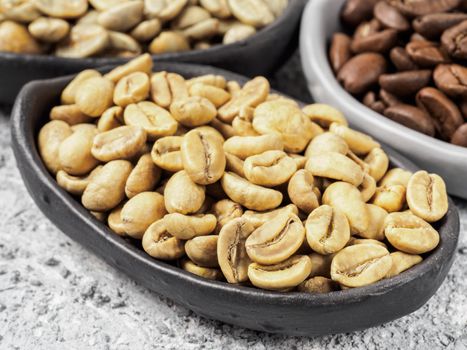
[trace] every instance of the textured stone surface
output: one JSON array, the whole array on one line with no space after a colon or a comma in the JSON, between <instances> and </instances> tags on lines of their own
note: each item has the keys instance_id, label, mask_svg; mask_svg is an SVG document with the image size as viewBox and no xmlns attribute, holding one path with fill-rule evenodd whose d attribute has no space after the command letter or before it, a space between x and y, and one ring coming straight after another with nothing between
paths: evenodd
<instances>
[{"instance_id":1,"label":"textured stone surface","mask_svg":"<svg viewBox=\"0 0 467 350\"><path fill-rule=\"evenodd\" d=\"M149 349L153 348L182 349L214 348L235 349L386 349L467 349L467 236L462 234L455 263L445 282L433 298L415 313L382 326L351 334L344 334L311 339L290 337L260 333L200 318L188 310L173 304L170 300L157 296L111 267L69 239L41 214L28 195L18 173L10 146L8 111L3 111L0 116L0 349ZM276 77L275 86L296 96L305 95L297 56ZM463 233L467 228L467 201L456 200L462 215Z\"/></svg>"}]
</instances>

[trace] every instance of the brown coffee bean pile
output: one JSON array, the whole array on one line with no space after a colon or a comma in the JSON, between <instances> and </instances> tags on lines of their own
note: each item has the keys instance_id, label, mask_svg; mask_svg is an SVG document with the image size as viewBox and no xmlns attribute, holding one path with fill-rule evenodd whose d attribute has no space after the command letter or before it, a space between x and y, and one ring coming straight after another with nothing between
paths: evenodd
<instances>
[{"instance_id":1,"label":"brown coffee bean pile","mask_svg":"<svg viewBox=\"0 0 467 350\"><path fill-rule=\"evenodd\" d=\"M440 236L432 224L444 217L448 209L448 199L444 181L437 175L421 171L414 173L398 168L389 169L389 157L373 138L350 128L342 113L328 105L314 104L301 108L296 101L270 92L269 80L258 76L242 86L219 75L206 75L189 79L172 72L152 72L152 59L146 54L104 75L94 70L81 71L62 91L61 104L50 109L50 119L38 133L38 148L45 166L56 178L58 185L71 194L94 216L105 223L116 234L136 240L149 255L157 259L176 262L182 269L202 277L273 290L320 293L365 286L396 275L422 261L422 255L438 247Z\"/></svg>"},{"instance_id":2,"label":"brown coffee bean pile","mask_svg":"<svg viewBox=\"0 0 467 350\"><path fill-rule=\"evenodd\" d=\"M467 17L465 1L457 0L436 1L428 0L407 1L401 0L347 0L341 12L341 19L348 33L334 33L329 51L329 59L337 78L346 90L358 98L368 107L394 121L425 134L467 148Z\"/></svg>"},{"instance_id":3,"label":"brown coffee bean pile","mask_svg":"<svg viewBox=\"0 0 467 350\"><path fill-rule=\"evenodd\" d=\"M62 57L79 58L98 56L132 57L145 52L156 54L206 49L214 45L229 44L244 40L253 35L260 29L270 24L284 12L289 0L57 0L0 0L0 51L29 54L51 54Z\"/></svg>"}]
</instances>

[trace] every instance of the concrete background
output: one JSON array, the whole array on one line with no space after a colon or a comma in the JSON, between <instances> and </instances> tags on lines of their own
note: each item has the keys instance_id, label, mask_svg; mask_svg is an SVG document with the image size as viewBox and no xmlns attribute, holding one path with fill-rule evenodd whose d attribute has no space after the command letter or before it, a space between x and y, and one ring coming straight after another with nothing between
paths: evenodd
<instances>
[{"instance_id":1,"label":"concrete background","mask_svg":"<svg viewBox=\"0 0 467 350\"><path fill-rule=\"evenodd\" d=\"M204 319L164 298L159 297L107 265L100 259L69 239L41 214L28 195L17 170L10 145L8 108L0 112L0 349L154 349L299 349L467 349L467 236L462 234L455 263L446 280L434 297L419 310L410 315L382 326L355 333L315 338L300 338L260 333ZM301 74L299 60L296 55L274 78L276 87L304 100L309 100ZM467 229L467 201L455 200L461 212L462 232Z\"/></svg>"}]
</instances>

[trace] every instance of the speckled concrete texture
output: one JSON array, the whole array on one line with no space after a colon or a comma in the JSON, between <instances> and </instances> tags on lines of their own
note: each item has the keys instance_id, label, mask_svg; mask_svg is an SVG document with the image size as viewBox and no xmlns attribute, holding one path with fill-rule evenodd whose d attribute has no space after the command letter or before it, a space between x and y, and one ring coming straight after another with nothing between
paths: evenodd
<instances>
[{"instance_id":1,"label":"speckled concrete texture","mask_svg":"<svg viewBox=\"0 0 467 350\"><path fill-rule=\"evenodd\" d=\"M41 214L28 195L17 170L10 146L8 111L4 110L0 115L0 349L97 349L274 349L457 349L467 349L467 235L461 236L455 263L445 282L433 298L415 313L382 326L355 333L315 338L299 338L255 332L204 319L164 298L159 297L107 265L100 259L69 239ZM276 87L299 97L306 98L297 56L275 76ZM467 201L455 200L461 212L462 231L467 230Z\"/></svg>"}]
</instances>

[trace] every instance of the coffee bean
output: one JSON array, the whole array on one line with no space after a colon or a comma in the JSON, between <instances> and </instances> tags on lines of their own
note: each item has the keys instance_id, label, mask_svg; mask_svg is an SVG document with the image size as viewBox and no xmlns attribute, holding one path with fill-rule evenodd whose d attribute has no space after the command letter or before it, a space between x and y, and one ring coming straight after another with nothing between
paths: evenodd
<instances>
[{"instance_id":1,"label":"coffee bean","mask_svg":"<svg viewBox=\"0 0 467 350\"><path fill-rule=\"evenodd\" d=\"M371 91L366 94L365 95L362 101L365 105L373 110L378 113L383 113L383 112L386 107L385 103L383 101L377 100L376 95L373 91Z\"/></svg>"},{"instance_id":2,"label":"coffee bean","mask_svg":"<svg viewBox=\"0 0 467 350\"><path fill-rule=\"evenodd\" d=\"M352 42L351 47L352 51L356 53L370 52L383 53L388 51L392 47L396 44L397 38L397 31L393 29L388 29L372 34L365 36L355 38Z\"/></svg>"},{"instance_id":3,"label":"coffee bean","mask_svg":"<svg viewBox=\"0 0 467 350\"><path fill-rule=\"evenodd\" d=\"M406 18L394 7L383 1L379 1L374 8L374 17L380 21L382 25L388 28L394 29L398 31L405 31L410 29L410 24Z\"/></svg>"},{"instance_id":4,"label":"coffee bean","mask_svg":"<svg viewBox=\"0 0 467 350\"><path fill-rule=\"evenodd\" d=\"M396 122L414 130L418 131L422 133L430 136L434 136L435 132L435 127L433 122L428 114L421 109L407 104L398 104L385 109L384 114L386 117Z\"/></svg>"},{"instance_id":5,"label":"coffee bean","mask_svg":"<svg viewBox=\"0 0 467 350\"><path fill-rule=\"evenodd\" d=\"M400 99L399 101L399 98L387 91L383 89L380 89L379 94L379 96L382 102L386 105L391 107L392 106L402 103Z\"/></svg>"},{"instance_id":6,"label":"coffee bean","mask_svg":"<svg viewBox=\"0 0 467 350\"><path fill-rule=\"evenodd\" d=\"M424 87L427 86L430 81L431 77L431 70L419 70L417 71L409 71L397 73L389 74L384 74L379 77L379 83L382 88L389 92L401 97L405 96L409 96L414 94Z\"/></svg>"},{"instance_id":7,"label":"coffee bean","mask_svg":"<svg viewBox=\"0 0 467 350\"><path fill-rule=\"evenodd\" d=\"M403 0L387 0L387 2L396 8L404 14L412 17L435 13L450 11L458 7L463 0L413 0L409 1Z\"/></svg>"},{"instance_id":8,"label":"coffee bean","mask_svg":"<svg viewBox=\"0 0 467 350\"><path fill-rule=\"evenodd\" d=\"M352 55L350 47L351 45L351 39L348 35L341 33L337 33L333 35L333 36L329 52L329 57L333 70L337 73L344 64L350 59Z\"/></svg>"},{"instance_id":9,"label":"coffee bean","mask_svg":"<svg viewBox=\"0 0 467 350\"><path fill-rule=\"evenodd\" d=\"M358 94L363 93L369 89L372 86L376 84L380 75L385 73L387 65L385 59L381 54L373 53L364 53L356 56L346 62L339 72L338 79L344 86L346 90L353 94Z\"/></svg>"},{"instance_id":10,"label":"coffee bean","mask_svg":"<svg viewBox=\"0 0 467 350\"><path fill-rule=\"evenodd\" d=\"M459 106L464 119L467 121L467 98L463 98L460 102Z\"/></svg>"},{"instance_id":11,"label":"coffee bean","mask_svg":"<svg viewBox=\"0 0 467 350\"><path fill-rule=\"evenodd\" d=\"M444 31L441 37L441 41L442 45L451 56L455 58L463 59L467 59L467 20L466 20Z\"/></svg>"},{"instance_id":12,"label":"coffee bean","mask_svg":"<svg viewBox=\"0 0 467 350\"><path fill-rule=\"evenodd\" d=\"M352 26L356 26L361 22L371 17L374 6L381 0L350 0L345 3L341 16L344 22Z\"/></svg>"},{"instance_id":13,"label":"coffee bean","mask_svg":"<svg viewBox=\"0 0 467 350\"><path fill-rule=\"evenodd\" d=\"M415 41L409 42L406 46L406 50L412 60L417 64L423 67L432 67L438 64L445 63L449 62L449 58L445 52L443 52L437 43L421 40L419 41Z\"/></svg>"},{"instance_id":14,"label":"coffee bean","mask_svg":"<svg viewBox=\"0 0 467 350\"><path fill-rule=\"evenodd\" d=\"M451 143L464 147L467 147L467 123L464 123L456 130L451 139Z\"/></svg>"},{"instance_id":15,"label":"coffee bean","mask_svg":"<svg viewBox=\"0 0 467 350\"><path fill-rule=\"evenodd\" d=\"M467 97L467 69L463 66L455 64L450 64L448 65L440 65L435 69L433 77L436 85L439 89L445 93L450 96L460 96Z\"/></svg>"},{"instance_id":16,"label":"coffee bean","mask_svg":"<svg viewBox=\"0 0 467 350\"><path fill-rule=\"evenodd\" d=\"M464 122L458 107L445 95L440 91L434 88L428 87L419 91L416 97L417 105L427 111L428 114L436 121L440 122L439 131L444 140L449 140L459 126Z\"/></svg>"},{"instance_id":17,"label":"coffee bean","mask_svg":"<svg viewBox=\"0 0 467 350\"><path fill-rule=\"evenodd\" d=\"M467 20L467 13L435 13L415 18L412 23L414 30L418 33L429 39L435 39L439 38L444 31L449 28L456 25L465 20Z\"/></svg>"},{"instance_id":18,"label":"coffee bean","mask_svg":"<svg viewBox=\"0 0 467 350\"><path fill-rule=\"evenodd\" d=\"M409 55L405 49L401 47L394 47L390 52L390 58L392 62L399 71L415 70L419 67L414 63Z\"/></svg>"}]
</instances>

